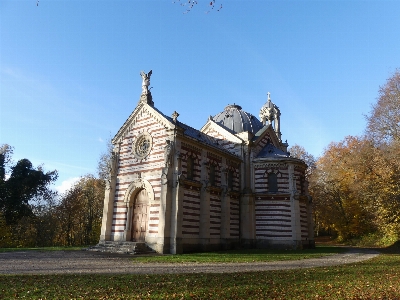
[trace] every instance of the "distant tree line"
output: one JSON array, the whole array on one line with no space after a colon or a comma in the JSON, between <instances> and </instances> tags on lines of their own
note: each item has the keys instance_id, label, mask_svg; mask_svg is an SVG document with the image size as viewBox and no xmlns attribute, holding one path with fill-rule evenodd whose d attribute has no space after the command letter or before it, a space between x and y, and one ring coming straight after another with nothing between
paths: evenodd
<instances>
[{"instance_id":1,"label":"distant tree line","mask_svg":"<svg viewBox=\"0 0 400 300\"><path fill-rule=\"evenodd\" d=\"M364 136L348 136L342 141L329 144L320 158L315 160L309 173L309 190L313 198L316 235L329 233L334 235L341 241L348 241L354 239L368 243L374 243L380 245L387 245L399 240L400 234L400 73L398 69L379 90L377 102L372 106L371 112L366 116L367 124ZM303 149L302 160L306 158Z\"/></svg>"},{"instance_id":2,"label":"distant tree line","mask_svg":"<svg viewBox=\"0 0 400 300\"><path fill-rule=\"evenodd\" d=\"M32 247L55 246L71 246L92 245L97 243L100 235L101 223L105 185L105 181L102 177L107 171L102 170L101 176L85 175L68 190L64 194L60 194L50 189L50 184L57 179L57 171L45 172L42 166L34 168L28 159L22 159L16 163L12 162L13 147L7 145L0 145L0 247ZM106 169L108 155L102 155L99 165Z\"/></svg>"}]
</instances>

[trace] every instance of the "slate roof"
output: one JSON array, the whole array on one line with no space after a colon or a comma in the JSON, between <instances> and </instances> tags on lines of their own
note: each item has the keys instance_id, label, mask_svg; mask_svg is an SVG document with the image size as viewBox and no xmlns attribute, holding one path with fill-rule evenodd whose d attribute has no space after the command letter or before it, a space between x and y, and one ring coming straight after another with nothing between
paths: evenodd
<instances>
[{"instance_id":1,"label":"slate roof","mask_svg":"<svg viewBox=\"0 0 400 300\"><path fill-rule=\"evenodd\" d=\"M242 107L234 104L235 105L229 105L225 107L224 111L217 114L212 118L217 124L235 134L243 132L248 131L254 134L260 130L263 126L261 122L253 115L242 110Z\"/></svg>"},{"instance_id":2,"label":"slate roof","mask_svg":"<svg viewBox=\"0 0 400 300\"><path fill-rule=\"evenodd\" d=\"M289 158L290 156L290 154L277 148L271 143L267 143L257 156L257 158Z\"/></svg>"},{"instance_id":3,"label":"slate roof","mask_svg":"<svg viewBox=\"0 0 400 300\"><path fill-rule=\"evenodd\" d=\"M229 154L237 156L236 154L232 153L227 150L220 144L219 144L218 140L213 137L201 132L198 130L177 120L176 123L178 126L184 130L184 135L185 135L194 139L200 142L208 145L219 150ZM170 122L175 123L172 118L163 114L164 117L170 121ZM157 110L159 112L162 114L161 112Z\"/></svg>"}]
</instances>

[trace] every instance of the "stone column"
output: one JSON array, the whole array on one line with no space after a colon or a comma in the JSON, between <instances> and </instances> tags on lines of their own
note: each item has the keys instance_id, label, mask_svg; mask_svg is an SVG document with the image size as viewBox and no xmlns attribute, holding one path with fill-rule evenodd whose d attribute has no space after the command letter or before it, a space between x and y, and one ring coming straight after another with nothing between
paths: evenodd
<instances>
[{"instance_id":1,"label":"stone column","mask_svg":"<svg viewBox=\"0 0 400 300\"><path fill-rule=\"evenodd\" d=\"M170 253L171 229L172 198L172 194L174 163L175 144L174 141L175 138L173 134L166 139L166 144L164 148L164 167L161 172L161 191L160 200L159 221L158 232L157 251L161 253Z\"/></svg>"},{"instance_id":2,"label":"stone column","mask_svg":"<svg viewBox=\"0 0 400 300\"><path fill-rule=\"evenodd\" d=\"M172 167L166 167L162 169L161 182L160 208L159 215L158 235L157 248L157 252L162 253L170 253L171 224L172 194L172 183L173 179L172 172Z\"/></svg>"},{"instance_id":3,"label":"stone column","mask_svg":"<svg viewBox=\"0 0 400 300\"><path fill-rule=\"evenodd\" d=\"M183 186L181 186L180 178L181 174L181 161L180 152L176 150L174 157L174 170L172 184L172 193L171 216L171 224L170 247L170 254L179 254L183 253L182 242L182 225L183 203Z\"/></svg>"},{"instance_id":4,"label":"stone column","mask_svg":"<svg viewBox=\"0 0 400 300\"><path fill-rule=\"evenodd\" d=\"M119 152L120 146L118 143L113 150L111 158L109 162L110 170L110 176L109 180L110 181L106 180L106 185L104 201L103 210L102 226L101 227L100 241L111 241L112 239L111 235L113 218L114 208L114 204L116 188L118 167L119 161Z\"/></svg>"},{"instance_id":5,"label":"stone column","mask_svg":"<svg viewBox=\"0 0 400 300\"><path fill-rule=\"evenodd\" d=\"M113 217L114 207L115 190L116 184L116 176L112 176L111 181L106 183L106 187L104 200L103 213L102 223L101 230L100 241L111 241L111 234Z\"/></svg>"},{"instance_id":6,"label":"stone column","mask_svg":"<svg viewBox=\"0 0 400 300\"><path fill-rule=\"evenodd\" d=\"M250 146L248 146L244 154L244 159L245 167L244 165L245 175L244 173L245 181L245 186L240 201L240 231L241 243L246 247L250 247L254 246L256 236L255 215L255 205L254 196L252 192L250 177L251 179L250 156Z\"/></svg>"},{"instance_id":7,"label":"stone column","mask_svg":"<svg viewBox=\"0 0 400 300\"><path fill-rule=\"evenodd\" d=\"M230 248L230 240L229 242L230 236L230 198L228 190L228 189L225 185L221 194L221 236L222 244L227 246L226 247L226 248Z\"/></svg>"},{"instance_id":8,"label":"stone column","mask_svg":"<svg viewBox=\"0 0 400 300\"><path fill-rule=\"evenodd\" d=\"M307 196L308 199L307 204L307 211L308 237L309 247L311 248L315 248L314 228L314 223L312 205L312 198L311 196Z\"/></svg>"},{"instance_id":9,"label":"stone column","mask_svg":"<svg viewBox=\"0 0 400 300\"><path fill-rule=\"evenodd\" d=\"M230 236L230 200L228 182L228 167L226 163L226 159L223 159L223 169L221 179L221 184L222 190L220 199L221 203L221 225L220 232L221 244L228 249L230 248L230 240L229 242Z\"/></svg>"},{"instance_id":10,"label":"stone column","mask_svg":"<svg viewBox=\"0 0 400 300\"><path fill-rule=\"evenodd\" d=\"M201 188L200 197L200 238L200 242L204 251L207 251L207 246L210 241L210 192L208 188L209 180L208 174L209 170L208 166L206 165L207 161L207 155L205 150L202 151L201 172L201 181L203 185Z\"/></svg>"},{"instance_id":11,"label":"stone column","mask_svg":"<svg viewBox=\"0 0 400 300\"><path fill-rule=\"evenodd\" d=\"M290 163L288 166L289 180L289 188L291 196L290 195L291 205L291 222L292 236L293 248L302 248L301 232L300 213L299 193L298 192L296 186L294 171L294 165Z\"/></svg>"}]
</instances>

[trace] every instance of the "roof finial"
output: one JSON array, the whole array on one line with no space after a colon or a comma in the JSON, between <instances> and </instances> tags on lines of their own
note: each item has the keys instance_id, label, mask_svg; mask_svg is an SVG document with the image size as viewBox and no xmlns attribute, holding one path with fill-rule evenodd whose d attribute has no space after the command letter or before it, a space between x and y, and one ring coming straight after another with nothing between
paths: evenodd
<instances>
[{"instance_id":1,"label":"roof finial","mask_svg":"<svg viewBox=\"0 0 400 300\"><path fill-rule=\"evenodd\" d=\"M175 123L176 123L177 119L179 115L179 113L175 111L174 112L172 115L172 118Z\"/></svg>"},{"instance_id":2,"label":"roof finial","mask_svg":"<svg viewBox=\"0 0 400 300\"><path fill-rule=\"evenodd\" d=\"M147 73L146 73L143 71L140 72L140 74L142 78L142 92L140 98L139 103L142 102L149 104L150 106L154 106L154 102L152 101L152 97L149 86L150 84L150 78L152 74L152 70L151 70Z\"/></svg>"},{"instance_id":3,"label":"roof finial","mask_svg":"<svg viewBox=\"0 0 400 300\"><path fill-rule=\"evenodd\" d=\"M268 92L267 95L268 99L266 100L271 101L270 96L270 92Z\"/></svg>"},{"instance_id":4,"label":"roof finial","mask_svg":"<svg viewBox=\"0 0 400 300\"><path fill-rule=\"evenodd\" d=\"M152 70L150 70L147 74L143 71L142 70L140 74L142 78L142 95L146 95L150 93L149 88L148 88L150 84L150 78L152 74Z\"/></svg>"}]
</instances>

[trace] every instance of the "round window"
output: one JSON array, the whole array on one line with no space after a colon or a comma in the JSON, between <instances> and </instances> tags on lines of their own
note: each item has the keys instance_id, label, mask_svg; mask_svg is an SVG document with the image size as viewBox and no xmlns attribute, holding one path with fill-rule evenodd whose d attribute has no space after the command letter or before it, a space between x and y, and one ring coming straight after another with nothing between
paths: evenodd
<instances>
[{"instance_id":1,"label":"round window","mask_svg":"<svg viewBox=\"0 0 400 300\"><path fill-rule=\"evenodd\" d=\"M144 159L150 152L152 147L152 139L150 134L146 132L145 132L141 134L140 134L133 143L132 147L132 151L135 157L140 160Z\"/></svg>"}]
</instances>

